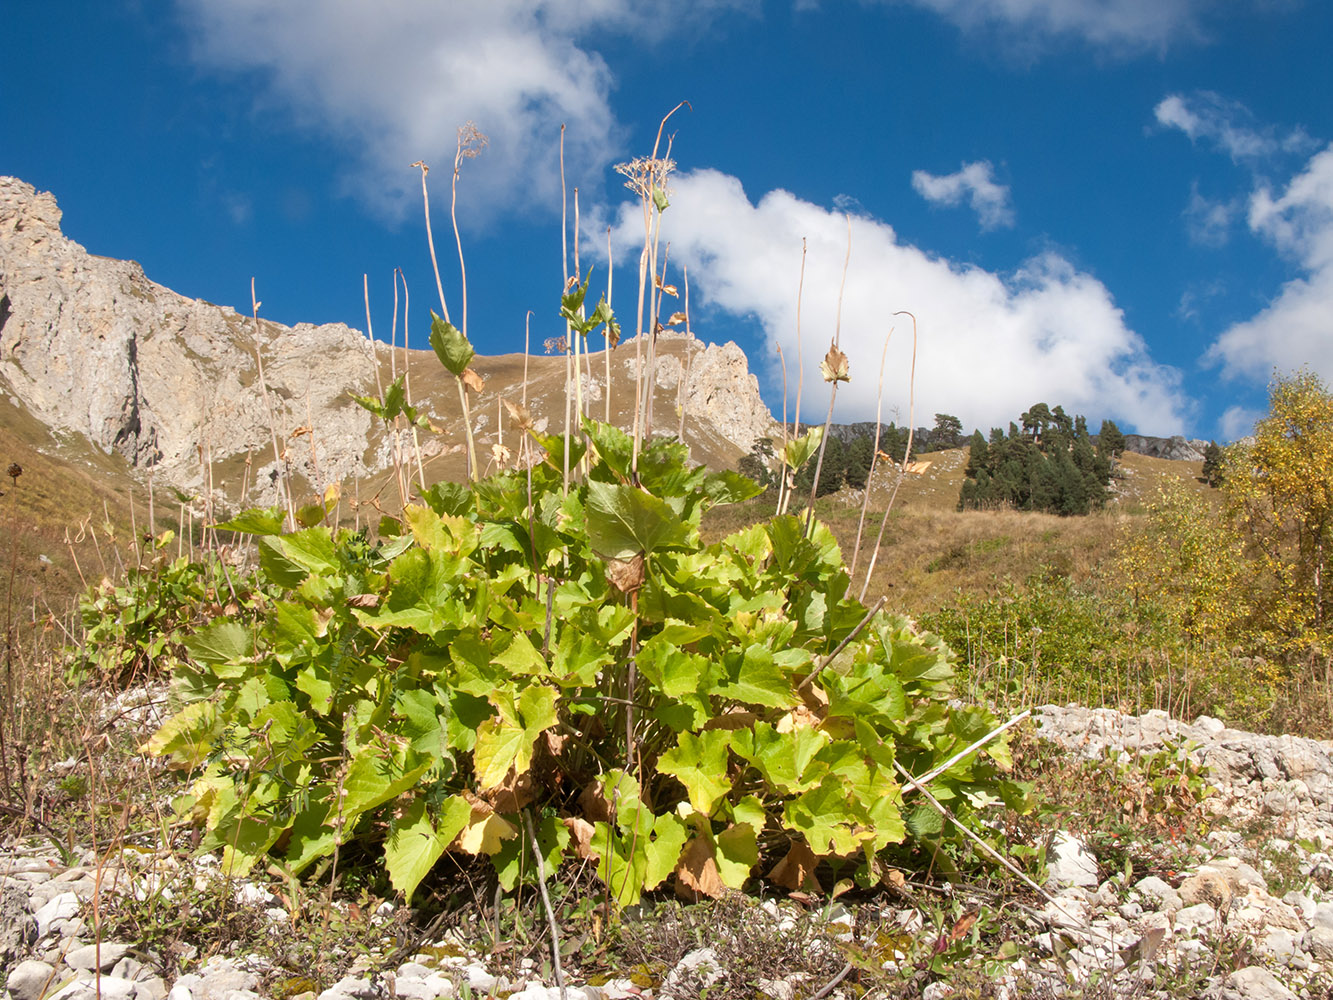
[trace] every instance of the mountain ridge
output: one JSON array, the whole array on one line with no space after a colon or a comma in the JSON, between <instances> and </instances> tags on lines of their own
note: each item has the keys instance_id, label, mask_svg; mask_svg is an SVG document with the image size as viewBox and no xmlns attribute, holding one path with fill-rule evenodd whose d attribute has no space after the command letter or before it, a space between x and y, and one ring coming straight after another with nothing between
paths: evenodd
<instances>
[{"instance_id":1,"label":"mountain ridge","mask_svg":"<svg viewBox=\"0 0 1333 1000\"><path fill-rule=\"evenodd\" d=\"M439 430L422 440L422 456L436 478L461 478L464 470L462 420L456 389L431 352L391 348L342 323L285 326L184 296L151 280L137 263L93 254L63 234L57 199L16 178L0 176L0 390L54 432L77 433L105 454L119 453L140 478L149 475L189 493L214 492L224 508L276 502L280 475L294 477L298 488L317 493L333 482L375 479L393 465L394 433L350 397L378 395L400 368L408 375L414 402ZM689 337L659 337L653 392L660 431L681 429L697 460L714 467L731 466L774 426L743 352L734 344L714 345ZM504 441L500 399L527 398L534 417L554 431L564 427L565 356L478 355L473 365L489 384L471 400L479 454ZM604 417L606 392L613 398L612 421L627 426L631 417L636 359L632 340L613 351L609 367L604 352L590 352L581 378L592 416Z\"/></svg>"}]
</instances>

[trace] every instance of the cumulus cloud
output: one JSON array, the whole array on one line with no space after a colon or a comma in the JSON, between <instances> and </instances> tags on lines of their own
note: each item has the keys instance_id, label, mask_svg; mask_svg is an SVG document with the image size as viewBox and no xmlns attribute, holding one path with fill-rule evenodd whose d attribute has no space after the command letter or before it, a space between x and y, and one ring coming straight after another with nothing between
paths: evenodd
<instances>
[{"instance_id":1,"label":"cumulus cloud","mask_svg":"<svg viewBox=\"0 0 1333 1000\"><path fill-rule=\"evenodd\" d=\"M1215 5L1206 0L907 0L915 5L935 12L966 30L995 30L1028 47L1036 40L1078 39L1100 48L1119 49L1161 49L1176 41L1197 41L1205 36L1204 14Z\"/></svg>"},{"instance_id":2,"label":"cumulus cloud","mask_svg":"<svg viewBox=\"0 0 1333 1000\"><path fill-rule=\"evenodd\" d=\"M1237 163L1254 163L1283 153L1308 154L1316 145L1304 129L1298 128L1281 131L1274 127L1259 125L1251 111L1241 103L1229 100L1213 92L1201 91L1189 95L1173 94L1161 100L1153 111L1159 125L1180 130L1193 142L1205 141L1230 156Z\"/></svg>"},{"instance_id":3,"label":"cumulus cloud","mask_svg":"<svg viewBox=\"0 0 1333 1000\"><path fill-rule=\"evenodd\" d=\"M915 421L928 424L935 411L955 413L967 427L1001 426L1039 400L1094 418L1112 417L1124 425L1163 435L1181 431L1188 406L1175 371L1152 361L1142 339L1128 328L1107 287L1054 252L1040 255L1009 276L953 264L899 240L891 225L862 215L851 219L852 249L842 309L841 348L850 356L852 382L838 390L838 420L874 419L879 358L885 335L894 327L885 379L885 413L897 406L899 421L907 421L912 323L893 311L910 308L920 320ZM818 376L818 363L833 337L847 233L845 217L776 189L752 204L736 178L709 169L676 177L662 238L670 240L672 262L689 266L697 329L706 337L709 310L756 318L771 350L781 345L789 367L789 385L796 387L796 295L803 237L808 245L802 313L805 383L803 413L817 419L827 405L827 389ZM622 211L615 228L623 253L636 250L642 239L641 218L636 205ZM769 354L767 375L775 376L776 353Z\"/></svg>"},{"instance_id":4,"label":"cumulus cloud","mask_svg":"<svg viewBox=\"0 0 1333 1000\"><path fill-rule=\"evenodd\" d=\"M560 123L566 123L566 170L573 179L600 174L619 149L621 130L608 103L613 77L603 57L581 40L590 25L603 32L623 31L648 41L683 19L661 18L628 0L468 0L456 3L416 0L373 5L356 0L227 0L177 0L199 64L222 73L250 74L259 87L261 105L290 119L296 126L334 139L348 154L343 177L353 193L387 210L401 210L421 182L408 165L423 158L444 179L452 168L457 128L471 119L491 140L483 159L464 167L469 204L558 205L558 143ZM696 24L715 8L745 5L750 0L693 0L690 22Z\"/></svg>"},{"instance_id":5,"label":"cumulus cloud","mask_svg":"<svg viewBox=\"0 0 1333 1000\"><path fill-rule=\"evenodd\" d=\"M1252 435L1257 422L1265 416L1265 411L1239 406L1232 406L1227 409L1221 417L1218 424L1222 440L1230 443Z\"/></svg>"},{"instance_id":6,"label":"cumulus cloud","mask_svg":"<svg viewBox=\"0 0 1333 1000\"><path fill-rule=\"evenodd\" d=\"M1301 274L1284 284L1274 300L1255 316L1226 330L1210 348L1205 360L1221 366L1225 376L1266 379L1275 368L1287 372L1308 364L1325 378L1333 378L1333 144L1313 157L1280 195L1263 185L1249 199L1248 227L1296 262Z\"/></svg>"},{"instance_id":7,"label":"cumulus cloud","mask_svg":"<svg viewBox=\"0 0 1333 1000\"><path fill-rule=\"evenodd\" d=\"M934 175L920 169L912 173L912 187L925 199L935 204L956 206L966 202L977 214L983 231L1015 225L1009 186L996 183L992 165L988 160L963 164L957 172L946 175Z\"/></svg>"}]
</instances>

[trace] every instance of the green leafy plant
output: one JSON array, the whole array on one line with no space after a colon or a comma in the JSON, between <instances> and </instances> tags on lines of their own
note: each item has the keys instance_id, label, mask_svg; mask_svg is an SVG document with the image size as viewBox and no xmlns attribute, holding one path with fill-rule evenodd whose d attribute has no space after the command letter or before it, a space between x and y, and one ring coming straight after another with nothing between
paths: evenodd
<instances>
[{"instance_id":1,"label":"green leafy plant","mask_svg":"<svg viewBox=\"0 0 1333 1000\"><path fill-rule=\"evenodd\" d=\"M585 418L577 439L530 433L544 461L467 484L438 483L380 527L379 542L311 516L286 533L281 509L248 512L218 527L257 536L259 586L272 596L257 617L229 607L185 639L173 685L182 706L143 747L193 772L193 784L177 805L203 827L202 849L222 849L226 871L241 875L268 856L293 875L335 862L340 847L354 842L381 857L392 885L409 897L446 850L489 855L504 886L532 876L534 843L547 870L576 854L592 860L614 906L624 907L674 876L681 891L707 896L743 886L768 858L784 885L806 886L821 863L835 863L868 886L878 877L877 853L911 836L937 851L959 836L921 796L907 802L896 768L921 776L996 728L989 711L952 705L953 656L942 641L848 597L849 580L835 539L823 525L783 515L705 546L698 525L709 507L752 498L759 487L738 474L689 466L685 445L657 437L638 447L629 433ZM1002 737L952 763L932 783L933 794L963 821L1001 802L1023 808L1024 790L1003 776L1012 765ZM451 372L466 371L472 347L433 317L432 343ZM820 437L814 431L790 447L810 450ZM588 323L613 322L600 306ZM570 467L585 469L581 483L568 481Z\"/></svg>"},{"instance_id":2,"label":"green leafy plant","mask_svg":"<svg viewBox=\"0 0 1333 1000\"><path fill-rule=\"evenodd\" d=\"M265 597L255 589L255 580L225 568L219 560L194 561L183 555L172 558L169 550L176 537L170 530L151 540L150 559L129 569L123 582L115 584L105 579L82 596L79 609L85 634L80 648L73 651L69 667L73 677L85 677L91 672L118 683L155 674L166 674L185 657L184 641L196 627L225 612L240 622L252 616ZM276 524L281 525L281 511Z\"/></svg>"}]
</instances>

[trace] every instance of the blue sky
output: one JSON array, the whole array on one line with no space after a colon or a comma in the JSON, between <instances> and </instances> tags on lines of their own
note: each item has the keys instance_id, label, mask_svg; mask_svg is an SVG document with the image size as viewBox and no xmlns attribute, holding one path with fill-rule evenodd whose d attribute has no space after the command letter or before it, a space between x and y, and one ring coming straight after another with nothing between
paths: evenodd
<instances>
[{"instance_id":1,"label":"blue sky","mask_svg":"<svg viewBox=\"0 0 1333 1000\"><path fill-rule=\"evenodd\" d=\"M411 295L411 344L424 348L428 305L438 307L425 242L416 159L429 163L435 234L451 310L461 301L447 199L458 126L474 120L491 144L460 171L459 208L469 280L469 334L483 353L520 350L529 309L534 345L562 330L554 312L562 278L558 132L566 124L566 180L580 191L583 263L603 289L609 228L616 265L613 305L631 330L642 223L613 165L650 152L660 118L682 99L691 102L669 120L676 171L663 224L672 284L689 268L692 326L703 339L741 343L775 412L781 411L780 344L795 387L797 295L804 239L806 250L801 320L807 415L828 405L815 368L833 335L850 217L851 247L839 329L853 381L839 393L839 420L872 419L883 338L892 330L885 379L885 418L908 419L911 320L891 313L908 309L919 318L916 423L944 410L987 430L1040 400L1144 432L1230 439L1249 431L1273 374L1307 366L1333 380L1333 6L1313 0L788 0L694 0L661 9L629 0L442 2L123 0L53 4L22 1L9 12L11 43L0 66L0 170L56 193L68 235L95 253L138 260L151 278L183 293L247 311L253 275L265 317L288 323L340 321L365 329L361 276L368 273L375 334L385 339L393 323L393 268L402 267Z\"/></svg>"}]
</instances>

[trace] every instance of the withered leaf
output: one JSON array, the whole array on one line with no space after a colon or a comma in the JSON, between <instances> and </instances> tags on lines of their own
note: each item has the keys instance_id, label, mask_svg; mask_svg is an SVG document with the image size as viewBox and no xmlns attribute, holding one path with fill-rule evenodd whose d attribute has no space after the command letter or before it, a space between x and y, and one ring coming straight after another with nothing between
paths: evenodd
<instances>
[{"instance_id":1,"label":"withered leaf","mask_svg":"<svg viewBox=\"0 0 1333 1000\"><path fill-rule=\"evenodd\" d=\"M533 419L527 407L521 404L515 404L506 399L503 402L511 418L512 424L518 430L530 430L533 425Z\"/></svg>"},{"instance_id":2,"label":"withered leaf","mask_svg":"<svg viewBox=\"0 0 1333 1000\"><path fill-rule=\"evenodd\" d=\"M595 826L587 820L580 817L569 816L561 820L569 831L576 851L580 859L591 859L596 860L596 856L591 847L591 841L595 832Z\"/></svg>"},{"instance_id":3,"label":"withered leaf","mask_svg":"<svg viewBox=\"0 0 1333 1000\"><path fill-rule=\"evenodd\" d=\"M505 445L498 443L494 443L491 447L493 459L497 465L503 466L509 461L512 456L511 450Z\"/></svg>"},{"instance_id":4,"label":"withered leaf","mask_svg":"<svg viewBox=\"0 0 1333 1000\"><path fill-rule=\"evenodd\" d=\"M630 593L641 588L645 580L644 554L640 553L627 560L611 559L607 562L606 573L607 580L621 593Z\"/></svg>"},{"instance_id":5,"label":"withered leaf","mask_svg":"<svg viewBox=\"0 0 1333 1000\"><path fill-rule=\"evenodd\" d=\"M678 311L671 314L666 324L668 326L674 326L687 321L688 317L684 312Z\"/></svg>"},{"instance_id":6,"label":"withered leaf","mask_svg":"<svg viewBox=\"0 0 1333 1000\"><path fill-rule=\"evenodd\" d=\"M835 345L831 344L828 352L820 365L821 373L825 382L850 382L848 356Z\"/></svg>"},{"instance_id":7,"label":"withered leaf","mask_svg":"<svg viewBox=\"0 0 1333 1000\"><path fill-rule=\"evenodd\" d=\"M534 785L531 770L527 770L521 775L517 775L515 768L511 767L503 780L497 785L485 791L482 796L498 813L516 813L535 799Z\"/></svg>"},{"instance_id":8,"label":"withered leaf","mask_svg":"<svg viewBox=\"0 0 1333 1000\"><path fill-rule=\"evenodd\" d=\"M807 844L801 841L792 841L787 855L772 868L766 877L774 883L790 890L803 890L819 893L823 890L814 872L819 861Z\"/></svg>"},{"instance_id":9,"label":"withered leaf","mask_svg":"<svg viewBox=\"0 0 1333 1000\"><path fill-rule=\"evenodd\" d=\"M466 388L478 394L482 392L485 385L485 381L475 369L467 368L463 372L460 378Z\"/></svg>"},{"instance_id":10,"label":"withered leaf","mask_svg":"<svg viewBox=\"0 0 1333 1000\"><path fill-rule=\"evenodd\" d=\"M358 608L373 608L378 606L380 602L379 594L365 593L351 596L347 598L347 602L348 606Z\"/></svg>"},{"instance_id":11,"label":"withered leaf","mask_svg":"<svg viewBox=\"0 0 1333 1000\"><path fill-rule=\"evenodd\" d=\"M705 837L694 837L683 853L675 870L676 877L675 890L679 897L690 902L697 902L701 897L720 898L725 894L725 887L720 877L714 856L712 844Z\"/></svg>"},{"instance_id":12,"label":"withered leaf","mask_svg":"<svg viewBox=\"0 0 1333 1000\"><path fill-rule=\"evenodd\" d=\"M579 804L585 816L592 822L610 822L610 805L599 782L593 781L586 786L579 799Z\"/></svg>"}]
</instances>

